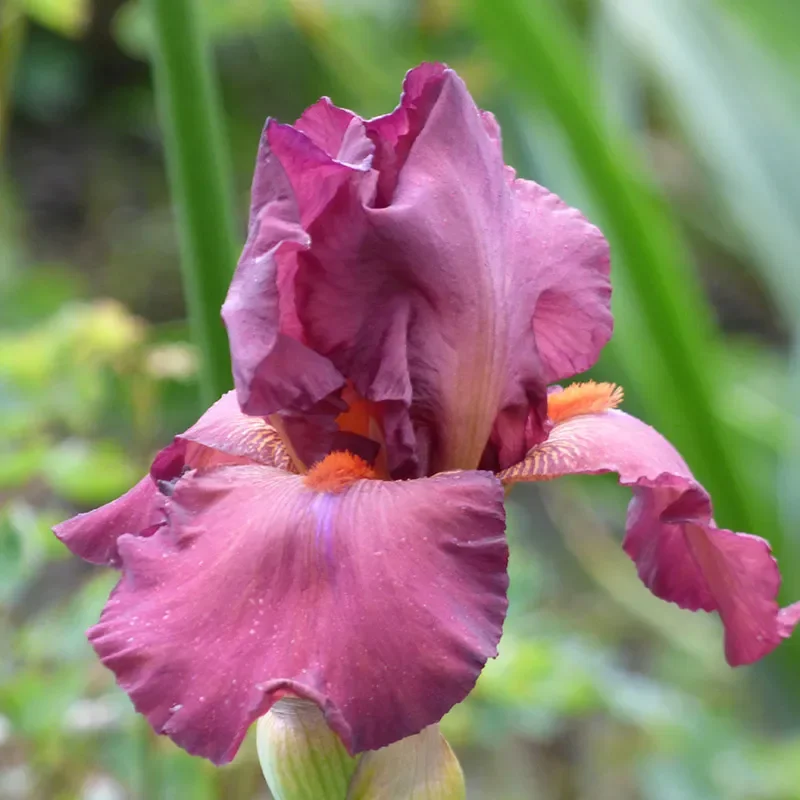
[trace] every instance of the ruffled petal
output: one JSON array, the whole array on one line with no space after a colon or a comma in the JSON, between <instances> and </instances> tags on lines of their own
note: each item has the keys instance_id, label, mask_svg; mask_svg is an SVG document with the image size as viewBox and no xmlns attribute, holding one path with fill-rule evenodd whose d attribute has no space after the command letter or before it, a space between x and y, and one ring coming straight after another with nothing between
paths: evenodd
<instances>
[{"instance_id":1,"label":"ruffled petal","mask_svg":"<svg viewBox=\"0 0 800 800\"><path fill-rule=\"evenodd\" d=\"M781 610L776 601L781 577L767 541L758 537L718 528L713 519L710 499L675 449L650 426L622 412L613 410L603 413L578 416L556 425L545 442L533 448L524 461L499 474L504 483L548 479L570 474L618 473L621 484L632 487L634 495L628 510L624 548L636 564L639 577L656 596L691 610L718 611L725 628L725 651L728 662L733 666L754 662L773 650L784 638L788 637L800 618L800 604Z\"/></svg>"},{"instance_id":2,"label":"ruffled petal","mask_svg":"<svg viewBox=\"0 0 800 800\"><path fill-rule=\"evenodd\" d=\"M78 515L54 526L54 533L74 554L93 564L112 566L118 566L117 538L126 533L141 536L151 536L163 522L163 496L159 493L156 483L150 476L146 476L124 495L101 507Z\"/></svg>"},{"instance_id":3,"label":"ruffled petal","mask_svg":"<svg viewBox=\"0 0 800 800\"><path fill-rule=\"evenodd\" d=\"M298 253L309 247L310 239L300 222L301 209L283 165L273 153L270 137L275 138L288 129L269 121L262 136L253 184L248 237L222 310L230 341L234 380L241 408L247 413L266 416L282 410L306 411L343 387L346 381L330 361L302 343L303 333L295 305L294 279L298 268ZM333 192L346 177L348 168L336 162L297 132L297 154L290 164L301 165L313 160L330 168L326 171L310 171ZM317 196L307 198L310 212L324 199L321 185Z\"/></svg>"},{"instance_id":4,"label":"ruffled petal","mask_svg":"<svg viewBox=\"0 0 800 800\"><path fill-rule=\"evenodd\" d=\"M363 121L354 113L336 106L327 97L323 97L320 101L308 108L297 121L294 127L305 134L314 144L330 157L344 164L360 169L369 168L373 155L373 145L365 133Z\"/></svg>"},{"instance_id":5,"label":"ruffled petal","mask_svg":"<svg viewBox=\"0 0 800 800\"><path fill-rule=\"evenodd\" d=\"M588 223L578 211L568 206L559 198L534 182L514 178L511 183L516 202L515 226L516 258L522 263L521 272L525 273L528 259L536 258L537 295L532 316L533 334L547 383L568 379L587 370L594 364L613 332L613 320L610 310L610 261L607 243L598 229Z\"/></svg>"},{"instance_id":6,"label":"ruffled petal","mask_svg":"<svg viewBox=\"0 0 800 800\"><path fill-rule=\"evenodd\" d=\"M232 759L249 725L286 692L315 701L351 752L379 747L422 730L468 694L487 658L495 656L506 608L507 566L502 485L489 473L462 473L404 482L358 480L339 492L316 492L300 477L266 467L242 466L189 474L179 481L169 502L169 525L149 539L122 538L123 577L89 636L96 651L153 726L190 752L222 763Z\"/></svg>"},{"instance_id":7,"label":"ruffled petal","mask_svg":"<svg viewBox=\"0 0 800 800\"><path fill-rule=\"evenodd\" d=\"M243 414L239 407L235 391L224 394L189 430L175 438L172 444L162 450L156 457L151 468L151 474L155 480L169 481L179 477L185 469L205 469L226 464L256 463L288 470L294 469L287 449L275 428L262 418Z\"/></svg>"},{"instance_id":8,"label":"ruffled petal","mask_svg":"<svg viewBox=\"0 0 800 800\"><path fill-rule=\"evenodd\" d=\"M366 121L322 101L293 127L271 123L266 128L254 184L250 234L223 312L231 338L237 391L247 413L303 412L339 395L347 380L363 398L382 405L389 471L395 478L479 465L489 442L495 456L484 462L507 466L525 456L525 425L538 428L528 434L541 440L547 380L566 377L591 365L611 333L608 247L603 237L582 215L536 184L519 180L503 163L498 127L492 117L478 110L458 75L439 64L426 64L407 75L400 106L389 115Z\"/></svg>"},{"instance_id":9,"label":"ruffled petal","mask_svg":"<svg viewBox=\"0 0 800 800\"><path fill-rule=\"evenodd\" d=\"M447 70L442 63L425 63L409 71L405 77L399 105L391 113L374 118L366 123L367 134L376 146L373 165L378 173L378 182L374 204L379 208L390 204L398 182L398 178L416 138L423 127L441 89L442 80Z\"/></svg>"},{"instance_id":10,"label":"ruffled petal","mask_svg":"<svg viewBox=\"0 0 800 800\"><path fill-rule=\"evenodd\" d=\"M164 522L165 495L171 490L167 484L176 479L187 469L208 469L222 465L256 463L293 471L292 461L278 433L264 419L243 414L238 406L234 392L227 392L188 430L174 439L173 443L158 453L147 476L123 496L95 510L78 515L55 526L54 532L74 554L93 564L120 566L116 540L122 535L151 536Z\"/></svg>"},{"instance_id":11,"label":"ruffled petal","mask_svg":"<svg viewBox=\"0 0 800 800\"><path fill-rule=\"evenodd\" d=\"M467 468L477 464L494 428L500 467L516 462L524 453L524 429L531 410L543 408L546 382L553 374L570 374L593 363L611 331L608 249L602 235L579 214L536 183L518 180L503 163L496 124L477 110L462 81L449 69L437 76L438 93L433 103L428 89L426 117L401 170L390 206L368 210L368 217L395 264L402 262L411 285L418 289L405 319L414 319L406 340L413 402L435 420L438 444L432 469ZM554 329L556 311L567 309L561 296L573 298L569 318ZM566 333L568 325L575 324L579 331Z\"/></svg>"}]
</instances>

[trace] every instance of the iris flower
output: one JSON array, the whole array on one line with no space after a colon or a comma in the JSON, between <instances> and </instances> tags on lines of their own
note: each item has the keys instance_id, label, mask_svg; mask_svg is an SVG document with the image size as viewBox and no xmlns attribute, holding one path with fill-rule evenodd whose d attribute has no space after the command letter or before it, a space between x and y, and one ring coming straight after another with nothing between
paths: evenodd
<instances>
[{"instance_id":1,"label":"iris flower","mask_svg":"<svg viewBox=\"0 0 800 800\"><path fill-rule=\"evenodd\" d=\"M508 602L504 494L516 482L613 471L633 492L623 547L652 593L685 609L718 611L725 629L725 653L732 666L756 661L776 647L800 618L800 603L781 610L776 602L780 576L766 540L716 527L709 496L671 445L648 425L618 410L622 389L592 382L548 388L589 368L612 333L608 247L600 231L556 196L504 165L496 119L477 108L459 76L441 65L425 64L409 72L396 110L368 121L322 98L292 126L268 120L257 157L248 238L223 310L231 345L236 387L156 457L148 476L119 500L58 525L56 533L73 552L93 563L111 565L123 573L98 622L88 633L96 652L153 727L190 752L223 764L234 756L249 726L285 694L314 701L351 754L384 746L425 729L468 695L488 658L495 657Z\"/></svg>"}]
</instances>

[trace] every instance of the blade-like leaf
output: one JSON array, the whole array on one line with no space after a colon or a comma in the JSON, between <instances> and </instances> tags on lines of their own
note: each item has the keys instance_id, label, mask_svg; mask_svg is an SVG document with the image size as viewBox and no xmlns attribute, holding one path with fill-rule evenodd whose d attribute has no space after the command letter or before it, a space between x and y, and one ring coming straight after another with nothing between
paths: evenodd
<instances>
[{"instance_id":1,"label":"blade-like leaf","mask_svg":"<svg viewBox=\"0 0 800 800\"><path fill-rule=\"evenodd\" d=\"M165 136L165 152L177 218L185 295L193 336L202 356L201 387L205 406L209 405L232 384L227 337L219 315L236 259L236 245L230 172L220 110L207 46L196 0L147 0L155 34L154 61L155 85Z\"/></svg>"}]
</instances>

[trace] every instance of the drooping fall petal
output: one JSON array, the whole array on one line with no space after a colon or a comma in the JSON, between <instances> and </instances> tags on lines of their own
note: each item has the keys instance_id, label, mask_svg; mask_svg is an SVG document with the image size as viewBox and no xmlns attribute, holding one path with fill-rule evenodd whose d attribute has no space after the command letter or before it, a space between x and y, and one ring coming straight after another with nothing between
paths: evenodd
<instances>
[{"instance_id":1,"label":"drooping fall petal","mask_svg":"<svg viewBox=\"0 0 800 800\"><path fill-rule=\"evenodd\" d=\"M159 492L155 481L148 474L125 494L102 507L80 514L54 526L54 533L74 554L93 564L112 566L118 566L117 540L122 534L151 535L163 522L163 497Z\"/></svg>"},{"instance_id":2,"label":"drooping fall petal","mask_svg":"<svg viewBox=\"0 0 800 800\"><path fill-rule=\"evenodd\" d=\"M542 480L570 474L618 473L621 484L632 487L634 495L628 511L624 549L635 562L640 578L655 595L690 610L718 611L725 628L725 654L730 665L748 664L766 655L788 636L800 617L800 604L781 610L776 601L780 580L779 568L765 539L720 528L713 521L710 497L694 477L676 450L650 426L618 410L574 416L555 426L546 441L533 448L525 460L499 475L505 483L530 480Z\"/></svg>"},{"instance_id":3,"label":"drooping fall petal","mask_svg":"<svg viewBox=\"0 0 800 800\"><path fill-rule=\"evenodd\" d=\"M151 472L123 496L97 509L78 515L55 526L54 532L74 554L93 564L120 566L116 540L123 534L151 536L164 522L164 493L159 490L160 482L169 482L179 477L185 469L208 468L225 464L257 463L291 470L291 463L288 453L276 431L261 418L245 415L239 409L234 392L228 392L218 401L186 432L176 437L173 443L158 453L151 468Z\"/></svg>"},{"instance_id":4,"label":"drooping fall petal","mask_svg":"<svg viewBox=\"0 0 800 800\"><path fill-rule=\"evenodd\" d=\"M328 400L331 414L347 380L364 399L381 404L390 473L396 478L478 465L490 438L501 468L525 455L525 422L543 417L547 381L567 377L590 366L611 334L607 246L600 232L541 186L517 179L503 163L498 128L492 117L478 110L459 76L440 65L426 64L408 74L399 108L387 116L365 121L322 100L292 126L269 122L262 138L254 184L249 237L223 311L231 340L236 384L242 406L247 413L304 412Z\"/></svg>"},{"instance_id":5,"label":"drooping fall petal","mask_svg":"<svg viewBox=\"0 0 800 800\"><path fill-rule=\"evenodd\" d=\"M90 636L96 651L153 726L190 752L224 763L233 757L249 725L286 692L315 701L351 752L383 746L432 724L470 691L486 659L495 655L506 607L507 563L501 483L489 473L458 473L399 483L362 479L327 492L314 489L304 478L267 467L235 466L188 474L177 483L168 504L169 525L148 539L125 537L119 543L124 575Z\"/></svg>"}]
</instances>

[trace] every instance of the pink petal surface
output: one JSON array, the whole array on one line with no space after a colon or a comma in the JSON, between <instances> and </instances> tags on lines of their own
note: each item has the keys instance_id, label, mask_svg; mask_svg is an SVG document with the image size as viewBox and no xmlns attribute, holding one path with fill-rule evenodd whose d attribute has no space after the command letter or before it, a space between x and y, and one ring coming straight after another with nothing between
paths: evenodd
<instances>
[{"instance_id":1,"label":"pink petal surface","mask_svg":"<svg viewBox=\"0 0 800 800\"><path fill-rule=\"evenodd\" d=\"M151 468L151 475L157 480L174 480L185 468L204 469L225 464L254 462L283 469L291 469L291 459L280 437L274 428L263 418L244 414L239 407L235 392L231 391L222 396L196 423L185 432L175 437L174 442L157 455Z\"/></svg>"},{"instance_id":2,"label":"pink petal surface","mask_svg":"<svg viewBox=\"0 0 800 800\"><path fill-rule=\"evenodd\" d=\"M366 121L323 100L308 110L295 127L269 122L261 144L254 183L249 237L223 311L231 340L237 391L247 413L303 412L337 396L347 379L366 399L382 404L390 471L395 478L477 466L491 438L498 465L507 466L525 455L525 421L542 420L546 381L569 376L590 366L611 334L608 249L603 236L576 211L536 184L518 179L503 163L498 128L492 116L478 110L459 76L440 65L426 64L407 75L400 106L389 115Z\"/></svg>"},{"instance_id":3,"label":"pink petal surface","mask_svg":"<svg viewBox=\"0 0 800 800\"><path fill-rule=\"evenodd\" d=\"M275 126L271 121L266 127L260 145L253 184L248 237L222 310L222 315L229 333L234 379L240 404L245 412L265 416L281 410L306 410L343 387L345 380L331 362L302 343L302 330L295 307L294 286L298 252L309 247L310 239L300 223L301 210L283 166L273 154L269 138ZM330 159L327 174L317 172L322 184L345 180L348 169ZM320 157L324 155L307 139L307 148Z\"/></svg>"},{"instance_id":4,"label":"pink petal surface","mask_svg":"<svg viewBox=\"0 0 800 800\"><path fill-rule=\"evenodd\" d=\"M55 526L54 532L74 554L94 564L120 566L116 540L123 534L151 536L164 522L164 495L159 489L159 482L175 480L186 468L207 469L225 464L257 463L287 469L292 469L289 456L276 431L264 419L243 414L238 406L234 392L229 392L222 397L190 428L156 456L149 474L123 496L97 509L78 515Z\"/></svg>"},{"instance_id":5,"label":"pink petal surface","mask_svg":"<svg viewBox=\"0 0 800 800\"><path fill-rule=\"evenodd\" d=\"M361 119L352 112L335 106L329 98L325 97L306 110L298 120L295 127L302 132L319 148L327 155L340 162L357 168L366 168L370 166L373 153L372 143L365 135Z\"/></svg>"},{"instance_id":6,"label":"pink petal surface","mask_svg":"<svg viewBox=\"0 0 800 800\"><path fill-rule=\"evenodd\" d=\"M634 561L640 578L655 595L690 610L718 611L725 628L725 654L730 665L750 664L773 650L791 632L800 617L800 603L781 610L776 601L781 577L767 541L758 537L718 528L713 520L710 498L701 485L697 483L679 453L654 429L632 416L616 410L575 417L555 426L547 441L533 448L524 461L500 474L504 482L545 479L570 474L618 473L621 484L632 487L634 495L628 510L624 548Z\"/></svg>"},{"instance_id":7,"label":"pink petal surface","mask_svg":"<svg viewBox=\"0 0 800 800\"><path fill-rule=\"evenodd\" d=\"M358 481L339 494L321 493L308 488L301 477L265 467L240 466L189 474L179 481L169 502L169 525L149 539L124 537L120 543L124 575L90 636L96 651L153 726L190 752L223 764L233 757L249 725L285 692L315 700L351 752L380 747L425 728L468 694L487 658L495 656L506 608L507 566L502 485L489 473L461 473L403 482Z\"/></svg>"},{"instance_id":8,"label":"pink petal surface","mask_svg":"<svg viewBox=\"0 0 800 800\"><path fill-rule=\"evenodd\" d=\"M144 536L150 535L164 522L163 497L158 491L155 481L148 475L125 494L102 507L80 514L54 526L54 533L74 554L91 563L101 565L118 566L117 538L126 533Z\"/></svg>"},{"instance_id":9,"label":"pink petal surface","mask_svg":"<svg viewBox=\"0 0 800 800\"><path fill-rule=\"evenodd\" d=\"M424 126L433 105L437 100L446 71L444 65L437 63L425 63L407 73L403 83L403 89L399 106L388 114L366 121L367 132L375 146L374 167L378 173L378 183L374 205L380 208L391 204L401 170L417 137Z\"/></svg>"}]
</instances>

